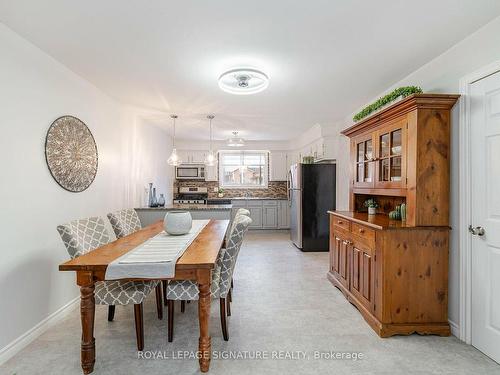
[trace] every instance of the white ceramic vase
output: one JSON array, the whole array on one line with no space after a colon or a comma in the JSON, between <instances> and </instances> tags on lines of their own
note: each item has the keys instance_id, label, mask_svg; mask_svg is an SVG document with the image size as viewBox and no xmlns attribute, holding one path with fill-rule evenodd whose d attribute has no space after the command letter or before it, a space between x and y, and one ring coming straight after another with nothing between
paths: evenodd
<instances>
[{"instance_id":1,"label":"white ceramic vase","mask_svg":"<svg viewBox=\"0 0 500 375\"><path fill-rule=\"evenodd\" d=\"M168 234L173 235L182 235L187 233L191 230L192 226L192 219L191 214L187 211L170 211L166 213L164 220L164 229Z\"/></svg>"},{"instance_id":2,"label":"white ceramic vase","mask_svg":"<svg viewBox=\"0 0 500 375\"><path fill-rule=\"evenodd\" d=\"M376 207L368 207L368 214L371 215L375 215L376 213Z\"/></svg>"}]
</instances>

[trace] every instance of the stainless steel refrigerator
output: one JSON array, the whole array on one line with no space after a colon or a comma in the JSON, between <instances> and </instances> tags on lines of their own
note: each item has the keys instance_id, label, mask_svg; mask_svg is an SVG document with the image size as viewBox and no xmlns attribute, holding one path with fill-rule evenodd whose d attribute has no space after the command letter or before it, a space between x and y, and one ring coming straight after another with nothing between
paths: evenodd
<instances>
[{"instance_id":1,"label":"stainless steel refrigerator","mask_svg":"<svg viewBox=\"0 0 500 375\"><path fill-rule=\"evenodd\" d=\"M303 251L329 251L329 216L327 211L336 209L336 164L295 164L290 167L288 175L288 196L290 207L290 234L292 242Z\"/></svg>"}]
</instances>

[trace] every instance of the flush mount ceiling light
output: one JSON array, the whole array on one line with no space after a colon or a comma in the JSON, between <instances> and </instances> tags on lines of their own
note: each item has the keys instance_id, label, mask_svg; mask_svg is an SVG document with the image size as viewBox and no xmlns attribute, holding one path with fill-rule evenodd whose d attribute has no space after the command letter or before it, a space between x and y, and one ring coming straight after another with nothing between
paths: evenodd
<instances>
[{"instance_id":1,"label":"flush mount ceiling light","mask_svg":"<svg viewBox=\"0 0 500 375\"><path fill-rule=\"evenodd\" d=\"M244 139L238 136L238 132L236 131L232 131L233 137L229 138L227 141L227 146L232 147L240 147L244 146L245 142Z\"/></svg>"},{"instance_id":2,"label":"flush mount ceiling light","mask_svg":"<svg viewBox=\"0 0 500 375\"><path fill-rule=\"evenodd\" d=\"M224 91L232 94L241 95L248 95L255 94L264 90L269 86L269 79L267 75L259 70L247 68L238 68L236 69L232 69L222 74L218 80L219 87Z\"/></svg>"}]
</instances>

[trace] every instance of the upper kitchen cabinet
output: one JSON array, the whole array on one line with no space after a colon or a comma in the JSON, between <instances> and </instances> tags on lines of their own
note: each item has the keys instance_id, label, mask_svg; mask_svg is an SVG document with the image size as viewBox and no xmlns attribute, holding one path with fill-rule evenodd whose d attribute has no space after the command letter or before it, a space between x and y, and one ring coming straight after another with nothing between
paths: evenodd
<instances>
[{"instance_id":1,"label":"upper kitchen cabinet","mask_svg":"<svg viewBox=\"0 0 500 375\"><path fill-rule=\"evenodd\" d=\"M184 164L204 164L206 153L205 151L189 150L178 150L178 154L181 159L183 165Z\"/></svg>"},{"instance_id":2,"label":"upper kitchen cabinet","mask_svg":"<svg viewBox=\"0 0 500 375\"><path fill-rule=\"evenodd\" d=\"M269 181L286 181L287 179L288 168L287 155L286 151L271 151L269 155L269 164L270 172Z\"/></svg>"},{"instance_id":3,"label":"upper kitchen cabinet","mask_svg":"<svg viewBox=\"0 0 500 375\"><path fill-rule=\"evenodd\" d=\"M397 198L398 203L407 203L407 223L412 226L436 225L441 226L448 225L450 137L450 110L459 96L439 94L416 94L406 98L382 111L363 120L342 132L351 139L351 167L352 173L350 206L352 211L358 210L363 200L370 196L387 196L380 201Z\"/></svg>"},{"instance_id":4,"label":"upper kitchen cabinet","mask_svg":"<svg viewBox=\"0 0 500 375\"><path fill-rule=\"evenodd\" d=\"M216 164L213 166L205 166L205 181L218 181L218 165Z\"/></svg>"}]
</instances>

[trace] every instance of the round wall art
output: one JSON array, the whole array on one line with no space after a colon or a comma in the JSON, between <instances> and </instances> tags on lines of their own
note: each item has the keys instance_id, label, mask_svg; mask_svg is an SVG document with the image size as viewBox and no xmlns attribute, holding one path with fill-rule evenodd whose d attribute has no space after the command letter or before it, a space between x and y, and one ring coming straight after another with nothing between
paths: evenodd
<instances>
[{"instance_id":1,"label":"round wall art","mask_svg":"<svg viewBox=\"0 0 500 375\"><path fill-rule=\"evenodd\" d=\"M77 118L72 116L62 116L55 120L51 125L46 136L45 151L46 161L51 174L57 183L66 190L73 192L81 192L88 188L92 183L96 175L98 166L98 153L96 144L92 134L84 122Z\"/></svg>"}]
</instances>

